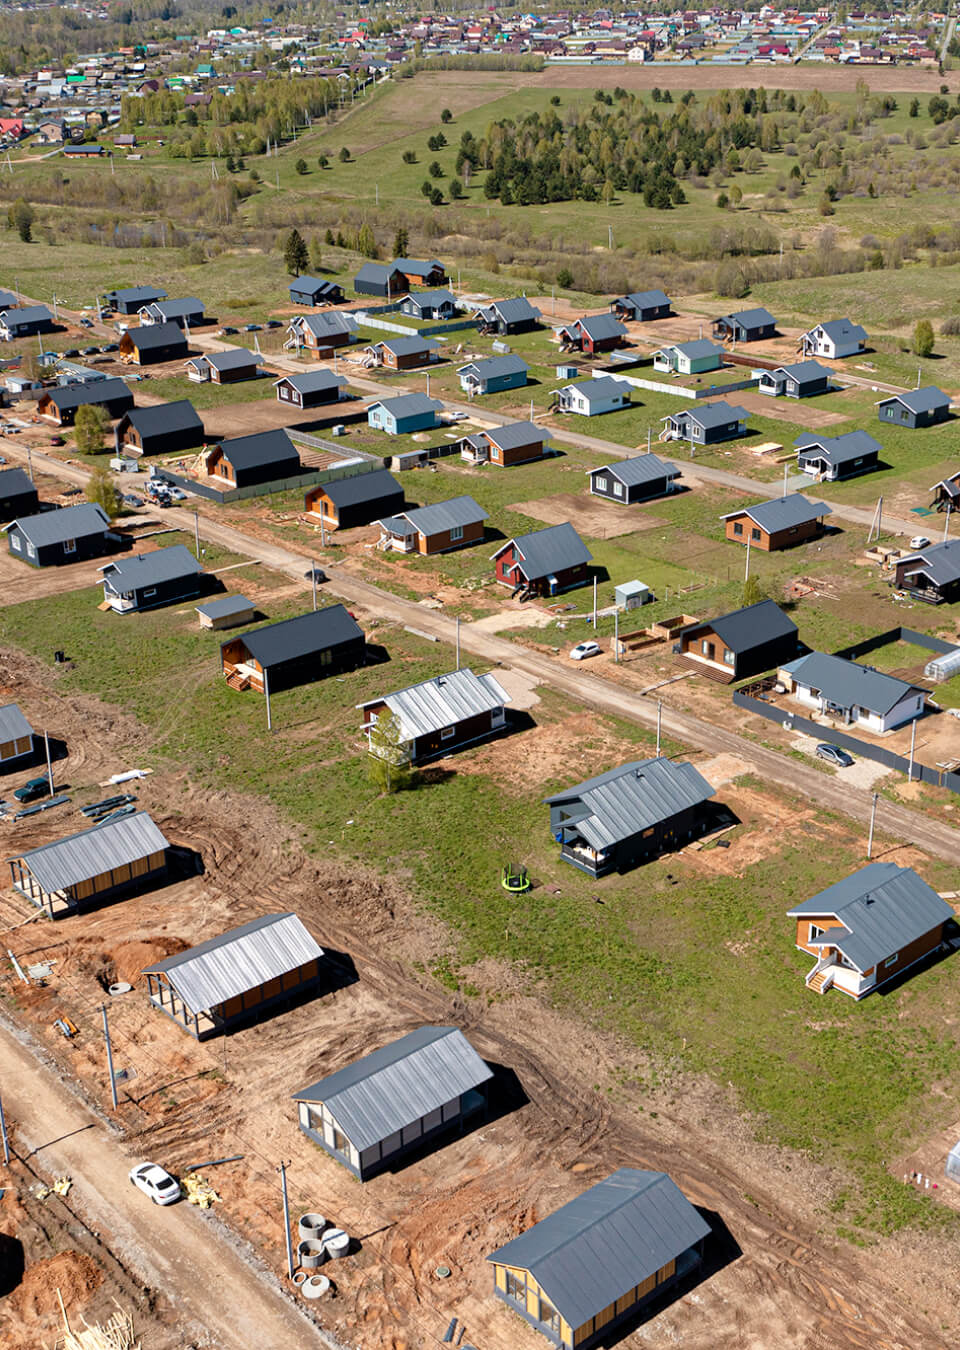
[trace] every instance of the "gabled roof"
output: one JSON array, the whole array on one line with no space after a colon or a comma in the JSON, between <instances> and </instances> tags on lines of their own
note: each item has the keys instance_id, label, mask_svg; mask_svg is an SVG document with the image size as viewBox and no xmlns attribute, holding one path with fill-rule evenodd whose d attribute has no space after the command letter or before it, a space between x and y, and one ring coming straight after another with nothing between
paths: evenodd
<instances>
[{"instance_id":1,"label":"gabled roof","mask_svg":"<svg viewBox=\"0 0 960 1350\"><path fill-rule=\"evenodd\" d=\"M114 591L123 593L179 578L199 574L202 570L200 564L184 545L171 545L145 555L137 555L106 564L99 569Z\"/></svg>"},{"instance_id":2,"label":"gabled roof","mask_svg":"<svg viewBox=\"0 0 960 1350\"><path fill-rule=\"evenodd\" d=\"M911 565L910 576L922 573L928 576L936 586L944 586L960 580L960 539L946 539L919 552L898 560L897 566Z\"/></svg>"},{"instance_id":3,"label":"gabled roof","mask_svg":"<svg viewBox=\"0 0 960 1350\"><path fill-rule=\"evenodd\" d=\"M817 651L813 651L783 667L798 683L816 690L832 704L841 709L857 706L880 716L887 714L904 698L917 690L916 686L851 660Z\"/></svg>"},{"instance_id":4,"label":"gabled roof","mask_svg":"<svg viewBox=\"0 0 960 1350\"><path fill-rule=\"evenodd\" d=\"M813 433L804 433L794 441L794 447L804 454L812 450L818 450L825 461L834 466L851 461L871 453L879 453L883 446L865 430L859 429L833 437L818 436Z\"/></svg>"},{"instance_id":5,"label":"gabled roof","mask_svg":"<svg viewBox=\"0 0 960 1350\"><path fill-rule=\"evenodd\" d=\"M102 507L93 503L81 503L23 518L10 523L6 529L17 527L27 540L38 549L70 540L103 533L109 528L110 522Z\"/></svg>"},{"instance_id":6,"label":"gabled roof","mask_svg":"<svg viewBox=\"0 0 960 1350\"><path fill-rule=\"evenodd\" d=\"M873 862L788 911L788 917L835 916L843 927L830 929L814 945L836 946L862 972L903 948L953 917L953 910L913 869L900 867L892 863Z\"/></svg>"},{"instance_id":7,"label":"gabled roof","mask_svg":"<svg viewBox=\"0 0 960 1350\"><path fill-rule=\"evenodd\" d=\"M893 395L878 401L878 406L891 403L899 403L915 414L932 411L938 408L951 405L951 397L935 386L927 386L904 393Z\"/></svg>"},{"instance_id":8,"label":"gabled roof","mask_svg":"<svg viewBox=\"0 0 960 1350\"><path fill-rule=\"evenodd\" d=\"M443 288L437 288L416 293L412 293L404 297L404 302L408 301L421 309L428 307L438 308L444 305L455 305L456 297L450 290Z\"/></svg>"},{"instance_id":9,"label":"gabled roof","mask_svg":"<svg viewBox=\"0 0 960 1350\"><path fill-rule=\"evenodd\" d=\"M759 503L727 513L720 518L724 520L746 515L761 529L771 534L781 530L794 528L811 520L817 520L832 513L832 509L825 502L811 501L799 493Z\"/></svg>"},{"instance_id":10,"label":"gabled roof","mask_svg":"<svg viewBox=\"0 0 960 1350\"><path fill-rule=\"evenodd\" d=\"M781 374L800 383L820 379L831 374L830 370L813 359L791 363L778 367L773 371L763 373L776 374Z\"/></svg>"},{"instance_id":11,"label":"gabled roof","mask_svg":"<svg viewBox=\"0 0 960 1350\"><path fill-rule=\"evenodd\" d=\"M512 544L522 560L521 572L529 580L538 579L592 560L592 555L570 522L563 522L507 541L493 556L494 560Z\"/></svg>"},{"instance_id":12,"label":"gabled roof","mask_svg":"<svg viewBox=\"0 0 960 1350\"><path fill-rule=\"evenodd\" d=\"M325 495L339 508L350 506L366 502L374 502L385 497L392 497L398 494L403 495L403 488L386 468L325 483L319 486L319 490Z\"/></svg>"},{"instance_id":13,"label":"gabled roof","mask_svg":"<svg viewBox=\"0 0 960 1350\"><path fill-rule=\"evenodd\" d=\"M745 421L749 415L748 411L738 405L730 405L722 401L705 403L701 406L684 408L660 420L675 422L685 419L698 425L704 430L734 422Z\"/></svg>"},{"instance_id":14,"label":"gabled roof","mask_svg":"<svg viewBox=\"0 0 960 1350\"><path fill-rule=\"evenodd\" d=\"M819 329L836 344L840 344L853 341L864 342L867 338L867 332L862 326L855 324L848 318L840 318L819 323L809 330L811 334Z\"/></svg>"},{"instance_id":15,"label":"gabled roof","mask_svg":"<svg viewBox=\"0 0 960 1350\"><path fill-rule=\"evenodd\" d=\"M320 369L293 374L287 374L273 382L274 387L280 384L288 384L302 394L320 391L336 386L343 387L347 385L347 379L343 376L334 374L333 371Z\"/></svg>"},{"instance_id":16,"label":"gabled roof","mask_svg":"<svg viewBox=\"0 0 960 1350\"><path fill-rule=\"evenodd\" d=\"M526 297L515 297L508 299L495 301L488 305L479 307L476 312L487 319L496 316L504 323L509 324L520 322L531 319L538 319L542 318L542 313L538 308L534 307Z\"/></svg>"},{"instance_id":17,"label":"gabled roof","mask_svg":"<svg viewBox=\"0 0 960 1350\"><path fill-rule=\"evenodd\" d=\"M370 1054L293 1095L293 1101L323 1102L356 1149L361 1152L493 1078L492 1072L457 1027L450 1026L425 1026Z\"/></svg>"},{"instance_id":18,"label":"gabled roof","mask_svg":"<svg viewBox=\"0 0 960 1350\"><path fill-rule=\"evenodd\" d=\"M660 459L656 454L651 453L633 457L586 471L590 477L604 472L615 478L627 487L634 486L664 478L671 479L679 477L681 472L674 463Z\"/></svg>"},{"instance_id":19,"label":"gabled roof","mask_svg":"<svg viewBox=\"0 0 960 1350\"><path fill-rule=\"evenodd\" d=\"M623 382L606 376L602 376L591 379L587 379L564 386L561 392L575 390L589 402L600 401L615 397L626 395L629 402L629 393L630 387Z\"/></svg>"},{"instance_id":20,"label":"gabled roof","mask_svg":"<svg viewBox=\"0 0 960 1350\"><path fill-rule=\"evenodd\" d=\"M381 399L369 405L368 413L375 408L379 408L398 420L405 417L416 416L430 412L439 412L443 406L442 402L431 398L425 394L417 392L407 394L399 395L391 398Z\"/></svg>"},{"instance_id":21,"label":"gabled roof","mask_svg":"<svg viewBox=\"0 0 960 1350\"><path fill-rule=\"evenodd\" d=\"M772 599L767 599L754 604L728 613L688 629L687 633L694 633L702 629L710 629L722 638L728 648L736 653L746 652L773 640L797 634L797 627Z\"/></svg>"},{"instance_id":22,"label":"gabled roof","mask_svg":"<svg viewBox=\"0 0 960 1350\"><path fill-rule=\"evenodd\" d=\"M303 327L309 329L317 338L332 334L349 333L356 331L358 325L355 316L349 313L333 312L323 312L318 314L300 314L293 317L290 327Z\"/></svg>"},{"instance_id":23,"label":"gabled roof","mask_svg":"<svg viewBox=\"0 0 960 1350\"><path fill-rule=\"evenodd\" d=\"M127 329L124 337L129 338L138 350L148 350L170 345L186 345L186 337L183 330L171 320L151 325L143 325Z\"/></svg>"},{"instance_id":24,"label":"gabled roof","mask_svg":"<svg viewBox=\"0 0 960 1350\"><path fill-rule=\"evenodd\" d=\"M715 791L693 765L659 757L625 764L545 799L546 805L576 805L568 820L592 847L599 850L608 848L709 799Z\"/></svg>"},{"instance_id":25,"label":"gabled roof","mask_svg":"<svg viewBox=\"0 0 960 1350\"><path fill-rule=\"evenodd\" d=\"M126 384L120 378L108 378L81 384L73 384L55 387L45 391L43 397L53 403L61 413L87 404L100 405L126 397L133 401L132 393Z\"/></svg>"},{"instance_id":26,"label":"gabled roof","mask_svg":"<svg viewBox=\"0 0 960 1350\"><path fill-rule=\"evenodd\" d=\"M626 302L637 309L643 309L657 307L670 304L670 300L662 290L656 289L642 292L634 292L617 298L617 302L621 303Z\"/></svg>"},{"instance_id":27,"label":"gabled roof","mask_svg":"<svg viewBox=\"0 0 960 1350\"><path fill-rule=\"evenodd\" d=\"M196 358L187 364L193 364L205 359L215 370L222 371L257 366L261 358L254 352L246 348L240 347L225 351L205 353L202 357Z\"/></svg>"},{"instance_id":28,"label":"gabled roof","mask_svg":"<svg viewBox=\"0 0 960 1350\"><path fill-rule=\"evenodd\" d=\"M529 1270L562 1317L575 1330L709 1235L710 1227L667 1174L623 1167L488 1256L488 1261Z\"/></svg>"},{"instance_id":29,"label":"gabled roof","mask_svg":"<svg viewBox=\"0 0 960 1350\"><path fill-rule=\"evenodd\" d=\"M343 605L338 603L328 607L243 633L241 639L248 652L265 668L314 654L317 652L364 636L362 630Z\"/></svg>"},{"instance_id":30,"label":"gabled roof","mask_svg":"<svg viewBox=\"0 0 960 1350\"><path fill-rule=\"evenodd\" d=\"M272 463L279 463L299 455L287 432L280 427L265 431L222 441L218 448L235 469L248 469Z\"/></svg>"},{"instance_id":31,"label":"gabled roof","mask_svg":"<svg viewBox=\"0 0 960 1350\"><path fill-rule=\"evenodd\" d=\"M35 486L24 470L18 467L12 467L4 469L0 468L0 497L11 497L36 492Z\"/></svg>"},{"instance_id":32,"label":"gabled roof","mask_svg":"<svg viewBox=\"0 0 960 1350\"><path fill-rule=\"evenodd\" d=\"M385 529L398 534L412 532L422 533L427 537L458 527L463 527L487 519L488 515L470 495L464 495L440 502L398 513L397 517L386 519L379 522Z\"/></svg>"},{"instance_id":33,"label":"gabled roof","mask_svg":"<svg viewBox=\"0 0 960 1350\"><path fill-rule=\"evenodd\" d=\"M416 336L400 337L385 340L372 345L374 349L379 348L391 351L394 355L399 356L414 354L423 351L435 349L440 345L431 339Z\"/></svg>"},{"instance_id":34,"label":"gabled roof","mask_svg":"<svg viewBox=\"0 0 960 1350\"><path fill-rule=\"evenodd\" d=\"M6 322L10 327L40 321L52 321L52 315L47 307L43 305L35 305L9 309L0 314L0 319Z\"/></svg>"},{"instance_id":35,"label":"gabled roof","mask_svg":"<svg viewBox=\"0 0 960 1350\"><path fill-rule=\"evenodd\" d=\"M289 285L290 291L296 292L323 293L327 291L340 288L338 283L304 274L296 277Z\"/></svg>"},{"instance_id":36,"label":"gabled roof","mask_svg":"<svg viewBox=\"0 0 960 1350\"><path fill-rule=\"evenodd\" d=\"M33 728L24 715L17 703L12 703L0 706L0 743L7 743L33 735Z\"/></svg>"},{"instance_id":37,"label":"gabled roof","mask_svg":"<svg viewBox=\"0 0 960 1350\"><path fill-rule=\"evenodd\" d=\"M745 328L763 327L776 322L773 315L764 307L757 307L721 316L713 322L719 322L723 321L734 322Z\"/></svg>"},{"instance_id":38,"label":"gabled roof","mask_svg":"<svg viewBox=\"0 0 960 1350\"><path fill-rule=\"evenodd\" d=\"M471 669L465 667L395 692L384 697L369 700L357 707L365 709L384 702L399 721L401 736L405 742L454 725L468 718L503 707L510 699L493 674L475 675Z\"/></svg>"},{"instance_id":39,"label":"gabled roof","mask_svg":"<svg viewBox=\"0 0 960 1350\"><path fill-rule=\"evenodd\" d=\"M195 606L197 612L211 619L223 618L249 611L254 611L256 607L253 601L239 593L221 595L199 606Z\"/></svg>"},{"instance_id":40,"label":"gabled roof","mask_svg":"<svg viewBox=\"0 0 960 1350\"><path fill-rule=\"evenodd\" d=\"M489 380L529 370L528 364L519 356L515 354L487 358L471 362L457 369L458 375L471 371L478 379Z\"/></svg>"},{"instance_id":41,"label":"gabled roof","mask_svg":"<svg viewBox=\"0 0 960 1350\"><path fill-rule=\"evenodd\" d=\"M682 343L668 344L660 351L674 350L682 354L688 359L693 360L705 356L722 354L724 349L720 345L713 342L709 339L698 339Z\"/></svg>"},{"instance_id":42,"label":"gabled roof","mask_svg":"<svg viewBox=\"0 0 960 1350\"><path fill-rule=\"evenodd\" d=\"M144 968L143 974L165 974L174 989L192 1013L207 1012L247 991L255 989L323 956L324 952L293 912L269 914L232 929L215 938Z\"/></svg>"},{"instance_id":43,"label":"gabled roof","mask_svg":"<svg viewBox=\"0 0 960 1350\"><path fill-rule=\"evenodd\" d=\"M385 282L400 270L395 262L387 265L373 262L366 262L359 269L355 276L355 281L363 280L368 281Z\"/></svg>"},{"instance_id":44,"label":"gabled roof","mask_svg":"<svg viewBox=\"0 0 960 1350\"><path fill-rule=\"evenodd\" d=\"M43 890L52 893L131 863L168 847L167 841L148 813L141 811L131 815L96 825L70 836L39 847L20 855Z\"/></svg>"},{"instance_id":45,"label":"gabled roof","mask_svg":"<svg viewBox=\"0 0 960 1350\"><path fill-rule=\"evenodd\" d=\"M537 441L546 442L549 432L530 421L519 421L486 428L479 434L503 450L529 445Z\"/></svg>"},{"instance_id":46,"label":"gabled roof","mask_svg":"<svg viewBox=\"0 0 960 1350\"><path fill-rule=\"evenodd\" d=\"M198 313L203 313L205 309L203 302L197 297L185 297L181 298L157 300L145 307L159 314L166 319L189 316Z\"/></svg>"},{"instance_id":47,"label":"gabled roof","mask_svg":"<svg viewBox=\"0 0 960 1350\"><path fill-rule=\"evenodd\" d=\"M615 316L609 313L582 317L563 327L561 331L571 333L578 328L588 335L593 341L626 335L627 329Z\"/></svg>"},{"instance_id":48,"label":"gabled roof","mask_svg":"<svg viewBox=\"0 0 960 1350\"><path fill-rule=\"evenodd\" d=\"M134 428L143 438L195 429L202 434L204 430L202 421L190 401L185 399L156 405L131 409L123 418L123 422Z\"/></svg>"},{"instance_id":49,"label":"gabled roof","mask_svg":"<svg viewBox=\"0 0 960 1350\"><path fill-rule=\"evenodd\" d=\"M424 276L436 269L445 270L444 266L439 260L433 259L424 260L407 258L395 258L391 266L409 275L419 275Z\"/></svg>"},{"instance_id":50,"label":"gabled roof","mask_svg":"<svg viewBox=\"0 0 960 1350\"><path fill-rule=\"evenodd\" d=\"M145 304L153 301L167 298L167 293L158 287L150 286L140 286L116 289L106 292L107 297L128 305L134 303Z\"/></svg>"}]
</instances>

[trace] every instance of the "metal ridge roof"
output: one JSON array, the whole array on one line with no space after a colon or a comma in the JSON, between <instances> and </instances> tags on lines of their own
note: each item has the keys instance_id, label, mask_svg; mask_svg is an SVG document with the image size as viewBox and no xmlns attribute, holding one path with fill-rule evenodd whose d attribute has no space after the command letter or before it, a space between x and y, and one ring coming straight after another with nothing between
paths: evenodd
<instances>
[{"instance_id":1,"label":"metal ridge roof","mask_svg":"<svg viewBox=\"0 0 960 1350\"><path fill-rule=\"evenodd\" d=\"M333 647L357 638L363 638L363 631L342 604L338 603L327 607L243 633L240 638L249 653L266 668L315 653L328 647Z\"/></svg>"},{"instance_id":2,"label":"metal ridge roof","mask_svg":"<svg viewBox=\"0 0 960 1350\"><path fill-rule=\"evenodd\" d=\"M629 401L631 387L621 380L616 380L609 376L597 376L563 386L567 389L574 389L588 400L608 398L614 395L625 395Z\"/></svg>"},{"instance_id":3,"label":"metal ridge roof","mask_svg":"<svg viewBox=\"0 0 960 1350\"><path fill-rule=\"evenodd\" d=\"M196 575L202 571L201 565L183 544L160 547L153 552L143 555L136 555L105 564L100 570L113 591L125 592L184 576Z\"/></svg>"},{"instance_id":4,"label":"metal ridge roof","mask_svg":"<svg viewBox=\"0 0 960 1350\"><path fill-rule=\"evenodd\" d=\"M0 316L15 326L23 323L46 319L52 320L52 315L47 306L41 304L30 306L15 307L4 311Z\"/></svg>"},{"instance_id":5,"label":"metal ridge roof","mask_svg":"<svg viewBox=\"0 0 960 1350\"><path fill-rule=\"evenodd\" d=\"M686 630L688 635L707 629L714 631L736 653L747 651L775 639L797 634L797 626L781 608L770 598L692 626Z\"/></svg>"},{"instance_id":6,"label":"metal ridge roof","mask_svg":"<svg viewBox=\"0 0 960 1350\"><path fill-rule=\"evenodd\" d=\"M422 412L437 411L443 408L442 402L431 398L424 393L413 392L388 398L379 399L368 406L368 412L377 406L396 418L405 415L412 415Z\"/></svg>"},{"instance_id":7,"label":"metal ridge roof","mask_svg":"<svg viewBox=\"0 0 960 1350\"><path fill-rule=\"evenodd\" d=\"M783 667L798 683L817 690L821 695L840 708L861 707L877 715L884 715L917 687L897 678L851 660L817 651L813 651Z\"/></svg>"},{"instance_id":8,"label":"metal ridge roof","mask_svg":"<svg viewBox=\"0 0 960 1350\"><path fill-rule=\"evenodd\" d=\"M794 441L794 447L803 452L815 449L820 451L823 457L832 464L846 462L868 453L874 452L879 453L883 446L865 430L859 429L833 437L819 436L814 433L804 433Z\"/></svg>"},{"instance_id":9,"label":"metal ridge roof","mask_svg":"<svg viewBox=\"0 0 960 1350\"><path fill-rule=\"evenodd\" d=\"M486 520L488 516L484 509L469 495L463 495L448 500L397 513L399 519L404 520L415 530L428 536L453 528Z\"/></svg>"},{"instance_id":10,"label":"metal ridge roof","mask_svg":"<svg viewBox=\"0 0 960 1350\"><path fill-rule=\"evenodd\" d=\"M165 973L174 989L192 1013L207 1012L234 997L268 982L324 955L323 950L306 929L296 914L286 912L265 915L239 926L203 943L144 968L143 973Z\"/></svg>"},{"instance_id":11,"label":"metal ridge roof","mask_svg":"<svg viewBox=\"0 0 960 1350\"><path fill-rule=\"evenodd\" d=\"M641 292L633 292L617 297L618 302L629 302L637 308L643 308L670 304L669 299L662 290L655 289Z\"/></svg>"},{"instance_id":12,"label":"metal ridge roof","mask_svg":"<svg viewBox=\"0 0 960 1350\"><path fill-rule=\"evenodd\" d=\"M832 508L822 501L812 501L797 493L791 495L758 503L724 514L720 519L725 520L746 514L756 525L770 533L789 528L832 514Z\"/></svg>"},{"instance_id":13,"label":"metal ridge roof","mask_svg":"<svg viewBox=\"0 0 960 1350\"><path fill-rule=\"evenodd\" d=\"M494 555L494 559L512 544L522 559L521 573L528 581L548 576L553 572L591 561L592 555L572 525L567 521L508 540Z\"/></svg>"},{"instance_id":14,"label":"metal ridge roof","mask_svg":"<svg viewBox=\"0 0 960 1350\"><path fill-rule=\"evenodd\" d=\"M124 336L129 338L137 348L148 349L173 344L186 344L187 340L183 331L172 319L158 324L144 325L128 328Z\"/></svg>"},{"instance_id":15,"label":"metal ridge roof","mask_svg":"<svg viewBox=\"0 0 960 1350\"><path fill-rule=\"evenodd\" d=\"M493 1078L493 1073L458 1028L453 1026L424 1026L292 1095L295 1101L324 1102L349 1140L361 1152Z\"/></svg>"},{"instance_id":16,"label":"metal ridge roof","mask_svg":"<svg viewBox=\"0 0 960 1350\"><path fill-rule=\"evenodd\" d=\"M396 337L380 341L371 345L389 350L398 356L424 350L433 350L440 345L433 339L412 335L408 337Z\"/></svg>"},{"instance_id":17,"label":"metal ridge roof","mask_svg":"<svg viewBox=\"0 0 960 1350\"><path fill-rule=\"evenodd\" d=\"M764 307L757 307L720 316L713 322L722 321L735 321L744 327L761 326L776 322L773 315Z\"/></svg>"},{"instance_id":18,"label":"metal ridge roof","mask_svg":"<svg viewBox=\"0 0 960 1350\"><path fill-rule=\"evenodd\" d=\"M336 374L329 370L317 370L291 374L287 374L273 382L275 386L282 383L287 383L302 394L321 390L334 386L343 387L348 383L346 377Z\"/></svg>"},{"instance_id":19,"label":"metal ridge roof","mask_svg":"<svg viewBox=\"0 0 960 1350\"><path fill-rule=\"evenodd\" d=\"M511 353L506 355L479 359L457 368L457 375L470 370L480 377L488 379L503 375L529 370L529 366L523 358L516 354Z\"/></svg>"},{"instance_id":20,"label":"metal ridge roof","mask_svg":"<svg viewBox=\"0 0 960 1350\"><path fill-rule=\"evenodd\" d=\"M587 471L588 477L603 472L608 473L626 486L633 486L663 478L672 479L680 476L681 472L674 463L660 459L657 455L651 452L595 468Z\"/></svg>"},{"instance_id":21,"label":"metal ridge roof","mask_svg":"<svg viewBox=\"0 0 960 1350\"><path fill-rule=\"evenodd\" d=\"M18 855L28 867L38 884L48 893L59 891L116 868L124 866L167 848L168 843L148 812L141 811L134 814L96 825L67 837Z\"/></svg>"},{"instance_id":22,"label":"metal ridge roof","mask_svg":"<svg viewBox=\"0 0 960 1350\"><path fill-rule=\"evenodd\" d=\"M710 798L715 790L693 765L660 757L630 762L546 799L546 804L555 805L580 801L584 813L572 821L590 845L599 850L607 848Z\"/></svg>"},{"instance_id":23,"label":"metal ridge roof","mask_svg":"<svg viewBox=\"0 0 960 1350\"><path fill-rule=\"evenodd\" d=\"M220 596L210 601L195 607L197 612L212 618L224 617L232 614L255 609L254 602L241 594L237 593Z\"/></svg>"},{"instance_id":24,"label":"metal ridge roof","mask_svg":"<svg viewBox=\"0 0 960 1350\"><path fill-rule=\"evenodd\" d=\"M60 543L68 539L103 533L109 528L110 521L101 507L94 503L79 503L15 520L6 529L17 527L27 540L38 548Z\"/></svg>"},{"instance_id":25,"label":"metal ridge roof","mask_svg":"<svg viewBox=\"0 0 960 1350\"><path fill-rule=\"evenodd\" d=\"M406 741L440 730L482 713L500 708L510 702L510 698L491 672L477 677L470 668L465 667L358 705L363 710L384 701L399 722L402 737Z\"/></svg>"},{"instance_id":26,"label":"metal ridge roof","mask_svg":"<svg viewBox=\"0 0 960 1350\"><path fill-rule=\"evenodd\" d=\"M509 449L530 444L535 441L546 442L550 432L529 421L518 421L486 428L479 434L486 437L489 441L503 449Z\"/></svg>"},{"instance_id":27,"label":"metal ridge roof","mask_svg":"<svg viewBox=\"0 0 960 1350\"><path fill-rule=\"evenodd\" d=\"M911 577L922 573L928 575L935 585L942 586L960 579L960 539L947 539L935 544L900 561L898 565L911 564Z\"/></svg>"},{"instance_id":28,"label":"metal ridge roof","mask_svg":"<svg viewBox=\"0 0 960 1350\"><path fill-rule=\"evenodd\" d=\"M667 1174L623 1167L488 1256L488 1261L529 1270L561 1315L575 1330L710 1234L710 1227Z\"/></svg>"},{"instance_id":29,"label":"metal ridge roof","mask_svg":"<svg viewBox=\"0 0 960 1350\"><path fill-rule=\"evenodd\" d=\"M878 401L878 406L888 403L898 402L914 413L920 413L928 411L944 406L949 406L951 402L950 396L935 386L926 386L903 393L892 395Z\"/></svg>"},{"instance_id":30,"label":"metal ridge roof","mask_svg":"<svg viewBox=\"0 0 960 1350\"><path fill-rule=\"evenodd\" d=\"M196 428L203 432L203 423L189 399L183 399L161 404L132 408L124 415L123 424L131 426L144 436L148 436Z\"/></svg>"},{"instance_id":31,"label":"metal ridge roof","mask_svg":"<svg viewBox=\"0 0 960 1350\"><path fill-rule=\"evenodd\" d=\"M33 735L33 729L16 702L0 706L0 742L9 742Z\"/></svg>"},{"instance_id":32,"label":"metal ridge roof","mask_svg":"<svg viewBox=\"0 0 960 1350\"><path fill-rule=\"evenodd\" d=\"M274 428L268 430L221 441L218 448L234 467L243 469L300 457L286 429Z\"/></svg>"},{"instance_id":33,"label":"metal ridge roof","mask_svg":"<svg viewBox=\"0 0 960 1350\"><path fill-rule=\"evenodd\" d=\"M258 364L261 358L258 354L245 347L237 347L227 351L203 353L203 357L214 369L225 370L237 368L250 364Z\"/></svg>"},{"instance_id":34,"label":"metal ridge roof","mask_svg":"<svg viewBox=\"0 0 960 1350\"><path fill-rule=\"evenodd\" d=\"M106 379L93 381L89 383L60 386L45 391L44 396L61 409L68 409L86 404L104 404L127 396L133 403L133 394L121 378L109 377Z\"/></svg>"},{"instance_id":35,"label":"metal ridge roof","mask_svg":"<svg viewBox=\"0 0 960 1350\"><path fill-rule=\"evenodd\" d=\"M814 359L810 359L781 365L769 374L776 374L781 373L800 381L828 376L833 373Z\"/></svg>"},{"instance_id":36,"label":"metal ridge roof","mask_svg":"<svg viewBox=\"0 0 960 1350\"><path fill-rule=\"evenodd\" d=\"M338 507L342 507L399 496L402 502L405 491L390 472L385 469L380 469L321 484L319 489Z\"/></svg>"},{"instance_id":37,"label":"metal ridge roof","mask_svg":"<svg viewBox=\"0 0 960 1350\"><path fill-rule=\"evenodd\" d=\"M675 421L684 417L706 429L730 422L745 420L749 417L748 411L738 405L730 405L723 401L705 403L702 407L681 408L678 412L668 415L665 420Z\"/></svg>"}]
</instances>

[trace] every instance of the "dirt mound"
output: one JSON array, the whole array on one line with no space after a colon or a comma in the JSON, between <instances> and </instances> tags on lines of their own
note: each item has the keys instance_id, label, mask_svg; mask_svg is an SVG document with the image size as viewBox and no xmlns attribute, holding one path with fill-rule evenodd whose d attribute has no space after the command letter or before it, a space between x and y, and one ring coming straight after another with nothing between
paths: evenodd
<instances>
[{"instance_id":1,"label":"dirt mound","mask_svg":"<svg viewBox=\"0 0 960 1350\"><path fill-rule=\"evenodd\" d=\"M135 984L142 979L141 973L144 968L175 954L185 951L191 944L177 937L158 936L139 940L132 940L118 944L112 951L113 964L118 980Z\"/></svg>"},{"instance_id":2,"label":"dirt mound","mask_svg":"<svg viewBox=\"0 0 960 1350\"><path fill-rule=\"evenodd\" d=\"M19 1287L11 1296L10 1303L23 1320L36 1321L59 1310L57 1295L58 1289L68 1312L84 1308L102 1281L104 1275L88 1254L68 1249L52 1257L39 1260L29 1266Z\"/></svg>"}]
</instances>

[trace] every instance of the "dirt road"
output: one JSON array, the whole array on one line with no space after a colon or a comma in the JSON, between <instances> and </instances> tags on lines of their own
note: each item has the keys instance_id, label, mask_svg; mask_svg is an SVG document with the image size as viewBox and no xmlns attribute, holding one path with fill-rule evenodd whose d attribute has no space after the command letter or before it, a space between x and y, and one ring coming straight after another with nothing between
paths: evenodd
<instances>
[{"instance_id":1,"label":"dirt road","mask_svg":"<svg viewBox=\"0 0 960 1350\"><path fill-rule=\"evenodd\" d=\"M0 1025L0 1075L6 1116L17 1123L20 1154L49 1177L65 1172L73 1178L75 1199L94 1228L105 1229L146 1281L168 1293L181 1310L183 1336L193 1335L199 1343L231 1350L288 1346L335 1346L278 1293L253 1276L249 1266L226 1249L220 1232L198 1211L184 1203L161 1211L128 1183L127 1172L133 1161L120 1153L115 1139L55 1075L6 1029Z\"/></svg>"}]
</instances>

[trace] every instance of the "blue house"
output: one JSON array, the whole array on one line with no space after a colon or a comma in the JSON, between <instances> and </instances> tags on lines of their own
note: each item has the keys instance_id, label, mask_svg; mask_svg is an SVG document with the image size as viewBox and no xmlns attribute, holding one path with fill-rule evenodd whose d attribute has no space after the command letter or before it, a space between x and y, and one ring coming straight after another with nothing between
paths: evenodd
<instances>
[{"instance_id":1,"label":"blue house","mask_svg":"<svg viewBox=\"0 0 960 1350\"><path fill-rule=\"evenodd\" d=\"M368 408L368 426L391 435L405 434L435 428L438 424L438 414L443 404L420 393L412 393L376 402Z\"/></svg>"},{"instance_id":2,"label":"blue house","mask_svg":"<svg viewBox=\"0 0 960 1350\"><path fill-rule=\"evenodd\" d=\"M470 395L483 395L526 386L529 367L521 357L512 354L504 356L487 358L469 363L457 370L462 390Z\"/></svg>"},{"instance_id":3,"label":"blue house","mask_svg":"<svg viewBox=\"0 0 960 1350\"><path fill-rule=\"evenodd\" d=\"M456 299L453 293L447 289L440 288L407 295L401 302L401 312L422 320L446 320L455 317L457 312Z\"/></svg>"}]
</instances>

